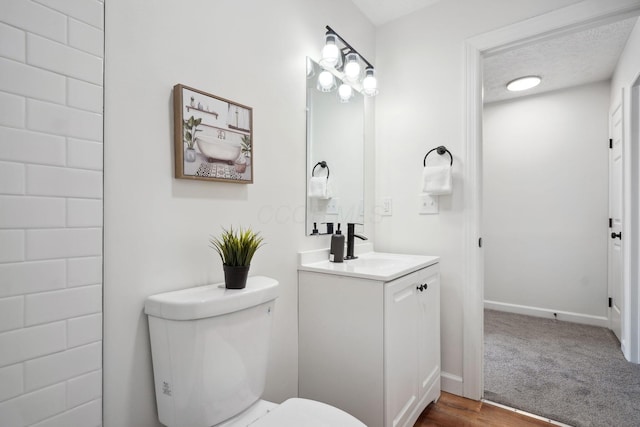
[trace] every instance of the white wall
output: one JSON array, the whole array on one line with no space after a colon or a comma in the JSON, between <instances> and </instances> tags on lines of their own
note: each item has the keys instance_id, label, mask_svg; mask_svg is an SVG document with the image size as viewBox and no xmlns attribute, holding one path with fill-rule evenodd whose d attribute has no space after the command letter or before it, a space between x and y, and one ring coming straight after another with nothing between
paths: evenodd
<instances>
[{"instance_id":1,"label":"white wall","mask_svg":"<svg viewBox=\"0 0 640 427\"><path fill-rule=\"evenodd\" d=\"M464 251L465 208L463 204L463 189L466 179L462 174L465 116L464 67L465 39L577 2L573 0L524 0L516 2L505 0L459 0L442 2L378 28L376 34L376 63L381 89L376 101L376 199L393 196L393 216L380 218L375 230L377 250L441 255L442 350L443 386L446 391L462 393L463 324L462 307L466 285L463 281L465 264ZM454 194L440 198L440 215L419 215L417 211L422 160L427 150L444 144L454 155Z\"/></svg>"},{"instance_id":2,"label":"white wall","mask_svg":"<svg viewBox=\"0 0 640 427\"><path fill-rule=\"evenodd\" d=\"M105 121L105 216L104 299L105 303L104 370L104 424L111 427L157 425L147 324L143 309L144 298L155 293L221 281L223 277L220 261L208 245L209 235L219 233L222 225L250 225L262 233L268 244L255 255L250 274L272 276L281 282L281 292L276 307L266 398L277 401L297 395L297 251L328 246L328 237L306 237L304 223L305 199L305 130L306 56L318 57L324 39L325 25L330 25L373 62L374 28L351 3L335 0L320 4L310 0L234 0L142 1L111 0L106 4ZM178 82L253 107L254 143L254 184L248 185L173 179L173 135L171 89Z\"/></svg>"},{"instance_id":3,"label":"white wall","mask_svg":"<svg viewBox=\"0 0 640 427\"><path fill-rule=\"evenodd\" d=\"M485 300L491 308L547 316L557 311L560 319L607 325L608 116L610 89L609 81L485 105L483 123L483 245L485 252Z\"/></svg>"},{"instance_id":4,"label":"white wall","mask_svg":"<svg viewBox=\"0 0 640 427\"><path fill-rule=\"evenodd\" d=\"M53 0L3 0L0 4L0 423L4 426L41 426L78 425L97 426L101 424L102 246L102 196L103 2L94 0L67 3Z\"/></svg>"}]
</instances>

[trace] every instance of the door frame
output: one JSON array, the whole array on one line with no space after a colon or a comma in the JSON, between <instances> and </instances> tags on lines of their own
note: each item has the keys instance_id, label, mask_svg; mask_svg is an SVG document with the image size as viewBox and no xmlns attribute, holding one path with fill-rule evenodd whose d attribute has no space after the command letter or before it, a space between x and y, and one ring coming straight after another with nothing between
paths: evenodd
<instances>
[{"instance_id":1,"label":"door frame","mask_svg":"<svg viewBox=\"0 0 640 427\"><path fill-rule=\"evenodd\" d=\"M640 363L640 263L636 260L640 260L640 197L639 193L640 187L640 70L631 85L629 96L624 96L623 99L629 99L629 109L630 113L628 122L623 129L623 142L627 148L624 154L630 158L626 163L629 167L629 173L623 176L623 180L628 177L630 184L623 196L629 200L628 208L624 213L629 219L625 225L629 228L624 232L631 237L622 248L629 254L628 271L626 271L629 285L624 287L623 292L626 304L623 320L623 336L627 335L631 339L627 341L625 352L627 359L636 363ZM625 138L626 129L629 129L629 137Z\"/></svg>"},{"instance_id":2,"label":"door frame","mask_svg":"<svg viewBox=\"0 0 640 427\"><path fill-rule=\"evenodd\" d=\"M585 0L578 3L493 31L465 40L465 140L463 145L466 181L464 186L465 214L465 285L463 296L463 396L477 400L481 399L484 393L483 380L483 356L484 257L480 242L481 235L482 203L482 58L531 43L634 16L640 15L640 0L622 0L611 4L596 0ZM625 296L629 288L629 274L625 274ZM633 337L634 347L638 346L639 336ZM629 271L629 263L623 261L625 270ZM623 319L623 331L627 319Z\"/></svg>"}]
</instances>

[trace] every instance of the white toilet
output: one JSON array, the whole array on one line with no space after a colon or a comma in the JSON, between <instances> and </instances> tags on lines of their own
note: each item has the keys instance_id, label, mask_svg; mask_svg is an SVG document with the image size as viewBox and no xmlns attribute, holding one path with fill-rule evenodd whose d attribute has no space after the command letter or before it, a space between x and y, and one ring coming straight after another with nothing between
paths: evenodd
<instances>
[{"instance_id":1,"label":"white toilet","mask_svg":"<svg viewBox=\"0 0 640 427\"><path fill-rule=\"evenodd\" d=\"M148 316L151 342L156 398L160 423L170 427L284 427L288 426L297 427L366 427L362 422L339 409L326 404L306 399L292 398L279 405L260 399L264 389L273 310L278 293L278 282L270 277L249 277L246 288L238 290L226 290L223 284L203 286L150 296L145 303L145 312Z\"/></svg>"}]
</instances>

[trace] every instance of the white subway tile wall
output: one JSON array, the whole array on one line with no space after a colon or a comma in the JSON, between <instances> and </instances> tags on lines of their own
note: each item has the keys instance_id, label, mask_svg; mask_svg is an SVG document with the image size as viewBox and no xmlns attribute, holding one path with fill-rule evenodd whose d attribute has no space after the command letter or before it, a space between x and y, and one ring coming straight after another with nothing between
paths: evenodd
<instances>
[{"instance_id":1,"label":"white subway tile wall","mask_svg":"<svg viewBox=\"0 0 640 427\"><path fill-rule=\"evenodd\" d=\"M26 50L25 46L26 42L26 33L16 28L0 23L0 55L3 57L13 59L24 63L26 59Z\"/></svg>"},{"instance_id":2,"label":"white subway tile wall","mask_svg":"<svg viewBox=\"0 0 640 427\"><path fill-rule=\"evenodd\" d=\"M103 0L1 0L0 5L0 425L21 427L102 426L102 340L103 106L104 6Z\"/></svg>"},{"instance_id":3,"label":"white subway tile wall","mask_svg":"<svg viewBox=\"0 0 640 427\"><path fill-rule=\"evenodd\" d=\"M23 394L23 364L15 364L0 369L0 402Z\"/></svg>"},{"instance_id":4,"label":"white subway tile wall","mask_svg":"<svg viewBox=\"0 0 640 427\"><path fill-rule=\"evenodd\" d=\"M10 161L17 162L25 162L49 165L61 166L65 166L66 159L66 140L64 137L51 135L42 133L30 132L23 129L15 129L0 127L0 158Z\"/></svg>"},{"instance_id":5,"label":"white subway tile wall","mask_svg":"<svg viewBox=\"0 0 640 427\"><path fill-rule=\"evenodd\" d=\"M23 128L25 127L25 105L25 101L23 97L6 93L0 92L0 126Z\"/></svg>"},{"instance_id":6,"label":"white subway tile wall","mask_svg":"<svg viewBox=\"0 0 640 427\"><path fill-rule=\"evenodd\" d=\"M21 328L24 326L24 297L20 296L9 298L0 298L0 332Z\"/></svg>"},{"instance_id":7,"label":"white subway tile wall","mask_svg":"<svg viewBox=\"0 0 640 427\"><path fill-rule=\"evenodd\" d=\"M0 402L0 418L5 426L30 426L37 422L48 418L65 410L65 384L58 384L53 386L41 389L4 402Z\"/></svg>"},{"instance_id":8,"label":"white subway tile wall","mask_svg":"<svg viewBox=\"0 0 640 427\"><path fill-rule=\"evenodd\" d=\"M67 403L69 407L74 407L101 397L102 384L102 375L100 370L92 372L67 381Z\"/></svg>"},{"instance_id":9,"label":"white subway tile wall","mask_svg":"<svg viewBox=\"0 0 640 427\"><path fill-rule=\"evenodd\" d=\"M2 75L2 79L0 79L0 90L29 98L38 99L63 104L65 101L65 90L66 80L64 76L37 68L32 66L4 58L0 58L0 75ZM5 8L6 4L3 2L0 6Z\"/></svg>"},{"instance_id":10,"label":"white subway tile wall","mask_svg":"<svg viewBox=\"0 0 640 427\"><path fill-rule=\"evenodd\" d=\"M26 168L24 164L4 162L0 161L0 194L24 194L26 185Z\"/></svg>"}]
</instances>

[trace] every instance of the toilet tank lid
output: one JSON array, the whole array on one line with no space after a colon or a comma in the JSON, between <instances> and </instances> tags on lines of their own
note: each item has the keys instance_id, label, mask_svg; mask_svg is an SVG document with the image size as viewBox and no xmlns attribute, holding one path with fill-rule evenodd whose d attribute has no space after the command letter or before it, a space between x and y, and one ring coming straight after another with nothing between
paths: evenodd
<instances>
[{"instance_id":1,"label":"toilet tank lid","mask_svg":"<svg viewBox=\"0 0 640 427\"><path fill-rule=\"evenodd\" d=\"M150 316L173 320L192 320L217 316L245 309L276 299L278 295L278 280L263 276L253 276L248 278L246 287L242 289L225 289L224 283L201 286L149 296L145 302L145 313Z\"/></svg>"}]
</instances>

